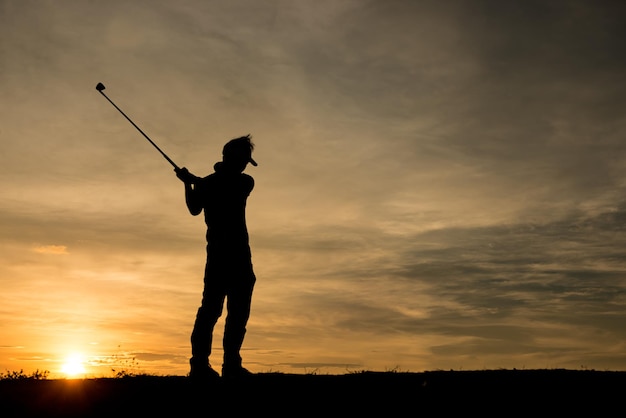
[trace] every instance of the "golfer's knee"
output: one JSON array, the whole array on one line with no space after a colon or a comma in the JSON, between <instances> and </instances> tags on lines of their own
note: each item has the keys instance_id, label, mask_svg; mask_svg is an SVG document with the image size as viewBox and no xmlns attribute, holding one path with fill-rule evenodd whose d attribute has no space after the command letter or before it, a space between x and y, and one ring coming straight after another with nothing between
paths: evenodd
<instances>
[{"instance_id":1,"label":"golfer's knee","mask_svg":"<svg viewBox=\"0 0 626 418\"><path fill-rule=\"evenodd\" d=\"M218 310L203 308L201 306L198 310L196 317L196 321L207 324L215 325L220 317L221 317L222 311Z\"/></svg>"}]
</instances>

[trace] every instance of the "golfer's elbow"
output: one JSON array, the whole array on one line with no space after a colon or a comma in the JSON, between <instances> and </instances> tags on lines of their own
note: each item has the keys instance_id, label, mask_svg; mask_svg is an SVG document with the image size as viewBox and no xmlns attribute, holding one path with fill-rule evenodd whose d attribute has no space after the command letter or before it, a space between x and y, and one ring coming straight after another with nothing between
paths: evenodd
<instances>
[{"instance_id":1,"label":"golfer's elbow","mask_svg":"<svg viewBox=\"0 0 626 418\"><path fill-rule=\"evenodd\" d=\"M202 208L188 207L189 211L191 215L195 216L199 215L202 211Z\"/></svg>"},{"instance_id":2,"label":"golfer's elbow","mask_svg":"<svg viewBox=\"0 0 626 418\"><path fill-rule=\"evenodd\" d=\"M202 211L202 206L192 199L186 199L186 205L190 214L194 216L199 215Z\"/></svg>"},{"instance_id":3,"label":"golfer's elbow","mask_svg":"<svg viewBox=\"0 0 626 418\"><path fill-rule=\"evenodd\" d=\"M203 208L202 202L194 189L192 189L190 185L186 185L185 202L188 209L190 213L195 216L201 213Z\"/></svg>"}]
</instances>

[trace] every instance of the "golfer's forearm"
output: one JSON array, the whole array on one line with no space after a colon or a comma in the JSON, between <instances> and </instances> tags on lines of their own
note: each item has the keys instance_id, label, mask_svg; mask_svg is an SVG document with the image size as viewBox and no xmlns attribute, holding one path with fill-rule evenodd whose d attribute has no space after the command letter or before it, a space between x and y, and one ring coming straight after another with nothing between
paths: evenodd
<instances>
[{"instance_id":1,"label":"golfer's forearm","mask_svg":"<svg viewBox=\"0 0 626 418\"><path fill-rule=\"evenodd\" d=\"M202 210L202 206L200 200L197 195L197 192L193 188L192 184L185 184L185 199L187 207L190 213L195 216L199 214Z\"/></svg>"}]
</instances>

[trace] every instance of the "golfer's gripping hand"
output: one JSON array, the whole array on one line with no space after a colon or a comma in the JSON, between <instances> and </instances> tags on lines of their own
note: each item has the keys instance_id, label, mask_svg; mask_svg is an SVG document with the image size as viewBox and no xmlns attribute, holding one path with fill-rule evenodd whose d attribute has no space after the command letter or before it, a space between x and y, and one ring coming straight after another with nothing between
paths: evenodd
<instances>
[{"instance_id":1,"label":"golfer's gripping hand","mask_svg":"<svg viewBox=\"0 0 626 418\"><path fill-rule=\"evenodd\" d=\"M182 181L187 184L191 184L196 182L197 178L196 176L190 173L186 167L182 167L184 168L177 168L174 170L176 174L177 177Z\"/></svg>"}]
</instances>

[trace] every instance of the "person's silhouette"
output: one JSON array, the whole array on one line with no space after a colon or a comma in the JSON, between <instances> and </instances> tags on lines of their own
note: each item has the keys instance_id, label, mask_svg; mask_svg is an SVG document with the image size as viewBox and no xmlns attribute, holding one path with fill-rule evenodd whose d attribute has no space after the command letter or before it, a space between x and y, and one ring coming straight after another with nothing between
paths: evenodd
<instances>
[{"instance_id":1,"label":"person's silhouette","mask_svg":"<svg viewBox=\"0 0 626 418\"><path fill-rule=\"evenodd\" d=\"M214 326L222 313L225 299L227 310L223 340L224 355L222 369L222 378L240 377L252 374L242 364L240 353L250 312L252 295L256 277L253 270L245 213L247 199L254 186L254 179L243 172L248 163L257 165L251 155L254 147L249 135L230 140L223 148L223 160L214 165L215 172L203 178L196 177L185 168L175 169L177 177L184 182L186 206L194 217L203 211L206 224L207 254L202 301L197 313L191 337L190 378L205 380L220 376L211 366L209 360L212 344Z\"/></svg>"}]
</instances>

